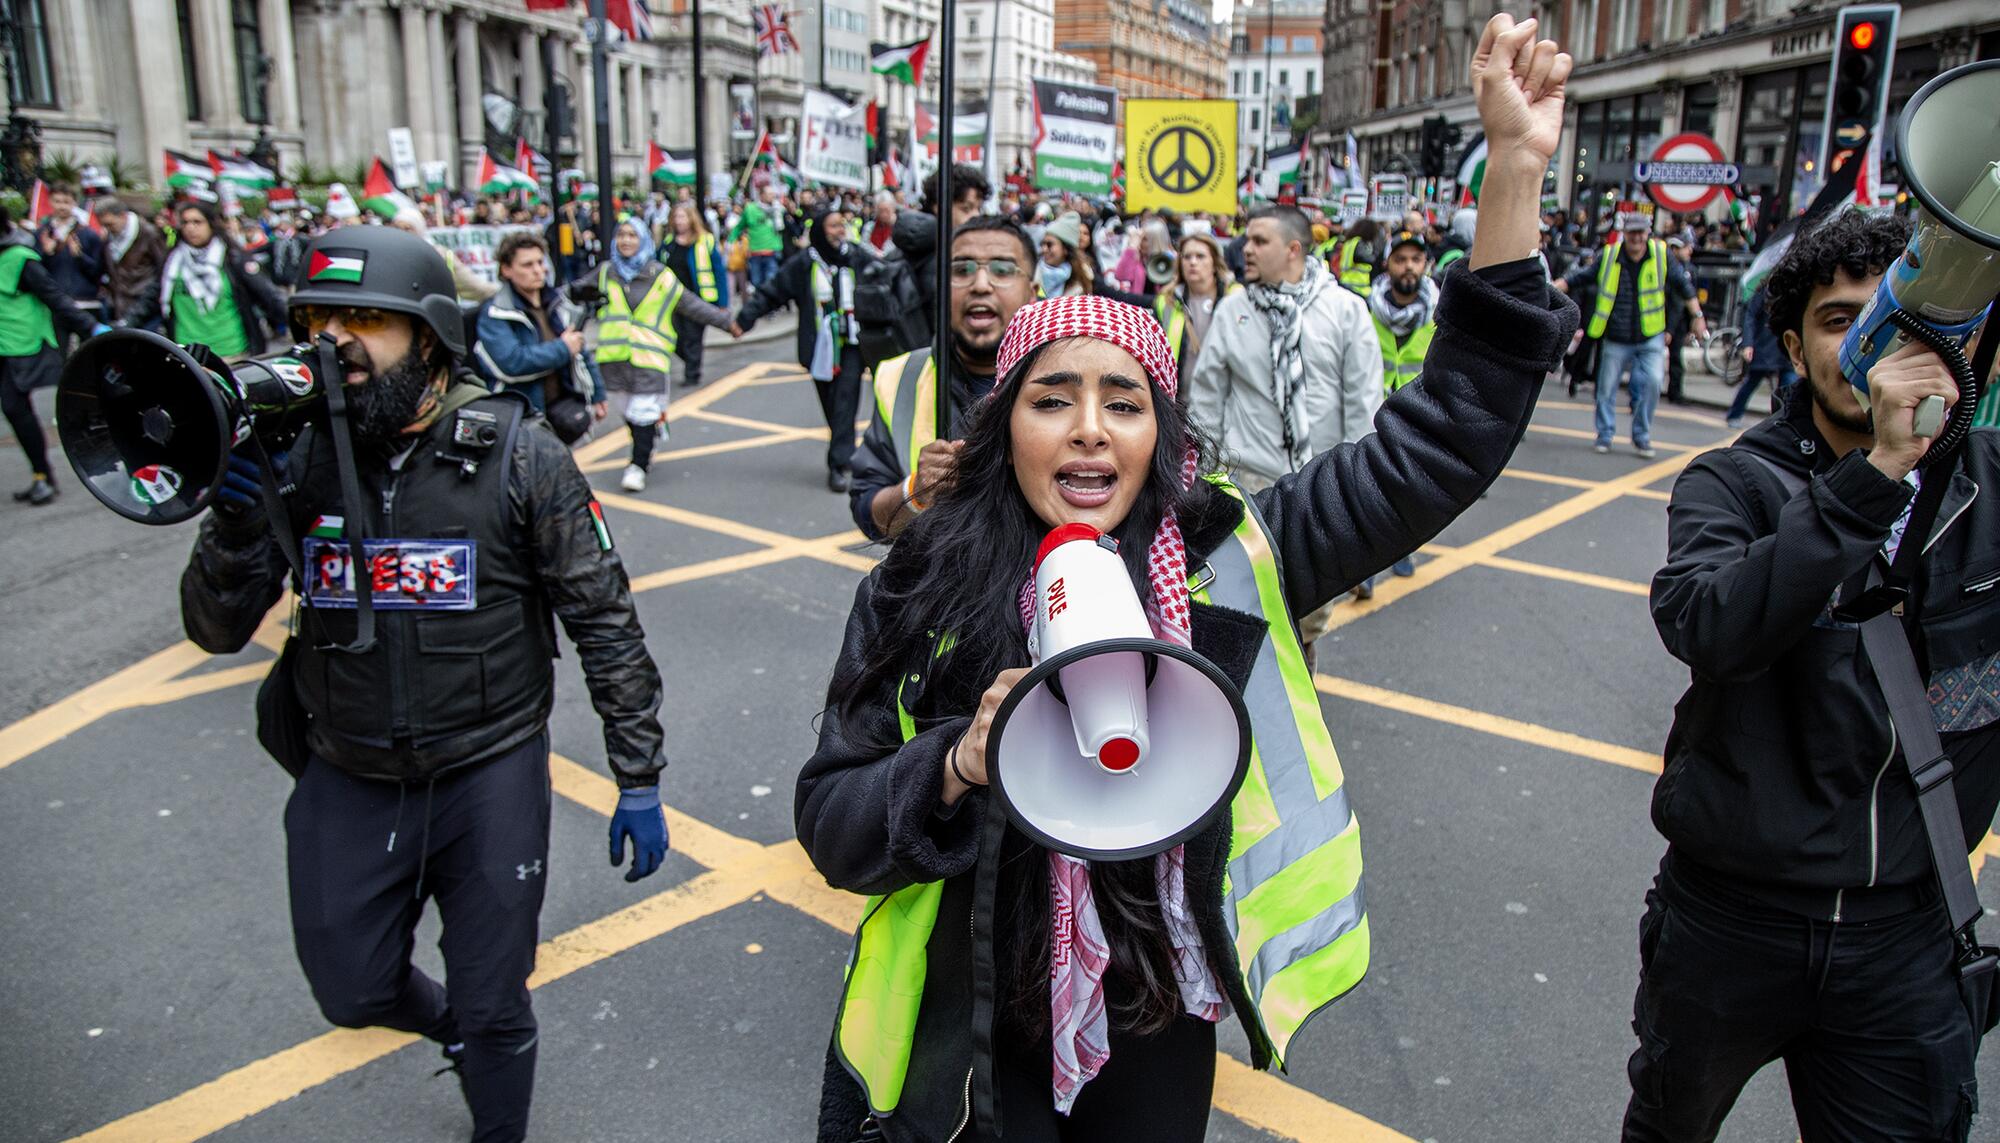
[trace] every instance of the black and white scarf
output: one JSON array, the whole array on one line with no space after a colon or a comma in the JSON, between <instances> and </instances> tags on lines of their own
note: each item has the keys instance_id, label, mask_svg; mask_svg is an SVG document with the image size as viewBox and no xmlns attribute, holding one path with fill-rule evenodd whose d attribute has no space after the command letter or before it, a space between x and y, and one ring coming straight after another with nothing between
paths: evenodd
<instances>
[{"instance_id":1,"label":"black and white scarf","mask_svg":"<svg viewBox=\"0 0 2000 1143\"><path fill-rule=\"evenodd\" d=\"M1419 276L1418 297L1407 305L1397 305L1391 293L1391 278L1386 274L1376 279L1368 300L1372 314L1386 326L1396 337L1401 338L1430 321L1438 299L1438 288L1428 276Z\"/></svg>"},{"instance_id":2,"label":"black and white scarf","mask_svg":"<svg viewBox=\"0 0 2000 1143\"><path fill-rule=\"evenodd\" d=\"M1307 258L1301 280L1295 283L1250 283L1247 290L1250 301L1266 317L1272 335L1272 396L1281 409L1283 446L1293 471L1309 460L1311 424L1296 398L1306 379L1301 343L1302 328L1301 315L1334 280L1318 258Z\"/></svg>"}]
</instances>

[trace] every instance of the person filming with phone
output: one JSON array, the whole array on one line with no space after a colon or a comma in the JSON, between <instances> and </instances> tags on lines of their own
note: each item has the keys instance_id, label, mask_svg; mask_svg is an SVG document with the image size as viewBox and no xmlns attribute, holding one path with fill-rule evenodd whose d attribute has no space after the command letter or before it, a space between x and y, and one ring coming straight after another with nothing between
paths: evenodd
<instances>
[{"instance_id":1,"label":"person filming with phone","mask_svg":"<svg viewBox=\"0 0 2000 1143\"><path fill-rule=\"evenodd\" d=\"M1865 395L1841 368L1842 342L1911 236L1909 220L1845 211L1802 233L1767 279L1770 323L1801 383L1787 388L1782 412L1691 463L1675 484L1668 511L1669 557L1651 584L1651 615L1668 651L1690 668L1652 801L1652 820L1669 843L1640 924L1641 961L1625 1140L1711 1141L1746 1082L1769 1061L1783 1060L1804 1140L1966 1140L1976 1102L1974 1059L1991 1012L1991 971L1967 926L1967 850L1988 832L2000 794L2000 432L1975 427L1958 450L1927 459L1937 428L1918 428L1924 399L1962 400L1946 361L1914 339L1865 371ZM1914 564L1905 596L1882 592ZM1943 487L1932 522L1919 497Z\"/></svg>"}]
</instances>

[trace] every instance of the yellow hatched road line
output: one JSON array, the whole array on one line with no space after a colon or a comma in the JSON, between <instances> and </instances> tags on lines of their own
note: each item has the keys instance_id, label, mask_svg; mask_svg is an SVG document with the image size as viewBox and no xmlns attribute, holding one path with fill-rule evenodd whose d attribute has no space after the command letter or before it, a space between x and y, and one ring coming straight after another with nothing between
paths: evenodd
<instances>
[{"instance_id":1,"label":"yellow hatched road line","mask_svg":"<svg viewBox=\"0 0 2000 1143\"><path fill-rule=\"evenodd\" d=\"M1646 596L1651 592L1648 584L1555 566L1498 556L1477 557L1473 562L1478 566L1504 570L1627 594ZM1420 551L1424 554L1439 558L1457 553L1460 549L1434 543L1425 545Z\"/></svg>"},{"instance_id":2,"label":"yellow hatched road line","mask_svg":"<svg viewBox=\"0 0 2000 1143\"><path fill-rule=\"evenodd\" d=\"M1661 756L1633 748L1612 744L1483 711L1458 706L1344 678L1315 673L1315 687L1324 694L1413 715L1560 752L1654 774L1662 770Z\"/></svg>"},{"instance_id":3,"label":"yellow hatched road line","mask_svg":"<svg viewBox=\"0 0 2000 1143\"><path fill-rule=\"evenodd\" d=\"M1595 441L1596 435L1592 430L1583 430L1551 425L1530 424L1527 431L1548 435L1576 439ZM1660 450L1681 453L1693 453L1707 450L1718 445L1688 445L1664 441L1655 439L1652 443L1653 447Z\"/></svg>"},{"instance_id":4,"label":"yellow hatched road line","mask_svg":"<svg viewBox=\"0 0 2000 1143\"><path fill-rule=\"evenodd\" d=\"M1502 472L1503 477L1587 490L1599 486L1604 482L1510 467ZM1665 502L1671 498L1669 493L1648 488L1639 488L1625 490L1622 495Z\"/></svg>"}]
</instances>

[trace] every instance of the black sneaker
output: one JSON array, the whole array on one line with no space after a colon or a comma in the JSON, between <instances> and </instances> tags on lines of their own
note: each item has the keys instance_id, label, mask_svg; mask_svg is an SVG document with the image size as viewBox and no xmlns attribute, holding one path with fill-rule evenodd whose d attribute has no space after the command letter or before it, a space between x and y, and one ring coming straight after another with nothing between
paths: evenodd
<instances>
[{"instance_id":1,"label":"black sneaker","mask_svg":"<svg viewBox=\"0 0 2000 1143\"><path fill-rule=\"evenodd\" d=\"M851 486L851 472L843 467L829 470L827 481L830 491L837 493L847 493Z\"/></svg>"},{"instance_id":2,"label":"black sneaker","mask_svg":"<svg viewBox=\"0 0 2000 1143\"><path fill-rule=\"evenodd\" d=\"M32 506L45 506L59 496L59 490L51 479L37 475L28 487L13 494L13 499L17 502L27 503Z\"/></svg>"},{"instance_id":3,"label":"black sneaker","mask_svg":"<svg viewBox=\"0 0 2000 1143\"><path fill-rule=\"evenodd\" d=\"M463 1081L463 1063L465 1052L465 1046L462 1042L458 1044L445 1046L441 1053L445 1061L445 1066L438 1069L433 1073L434 1078L449 1073L454 1073Z\"/></svg>"}]
</instances>

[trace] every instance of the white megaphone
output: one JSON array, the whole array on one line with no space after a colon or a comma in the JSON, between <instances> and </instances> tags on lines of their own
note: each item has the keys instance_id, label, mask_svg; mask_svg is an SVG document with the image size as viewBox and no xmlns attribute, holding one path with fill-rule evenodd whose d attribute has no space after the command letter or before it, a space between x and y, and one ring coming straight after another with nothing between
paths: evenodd
<instances>
[{"instance_id":1,"label":"white megaphone","mask_svg":"<svg viewBox=\"0 0 2000 1143\"><path fill-rule=\"evenodd\" d=\"M1114 540L1086 524L1067 524L1049 533L1036 556L1030 650L1035 666L1001 705L989 734L988 761L991 786L1016 828L1041 845L1079 858L1125 861L1165 851L1195 835L1234 796L1247 771L1251 740L1248 717L1240 693L1218 666L1187 649L1155 638Z\"/></svg>"},{"instance_id":2,"label":"white megaphone","mask_svg":"<svg viewBox=\"0 0 2000 1143\"><path fill-rule=\"evenodd\" d=\"M1964 350L1984 320L2000 286L2000 110L2000 61L1983 61L1951 70L1929 81L1912 97L1897 124L1897 147L1904 185L1919 203L1915 228L1904 252L1886 272L1874 297L1845 335L1838 362L1867 409L1867 372L1883 357L1911 339L1934 348L1957 375L1961 391L1950 429L1940 435L1945 410L1942 398L1928 398L1917 408L1916 434L1935 437L1930 455L1947 455L1971 424L1979 388Z\"/></svg>"}]
</instances>

